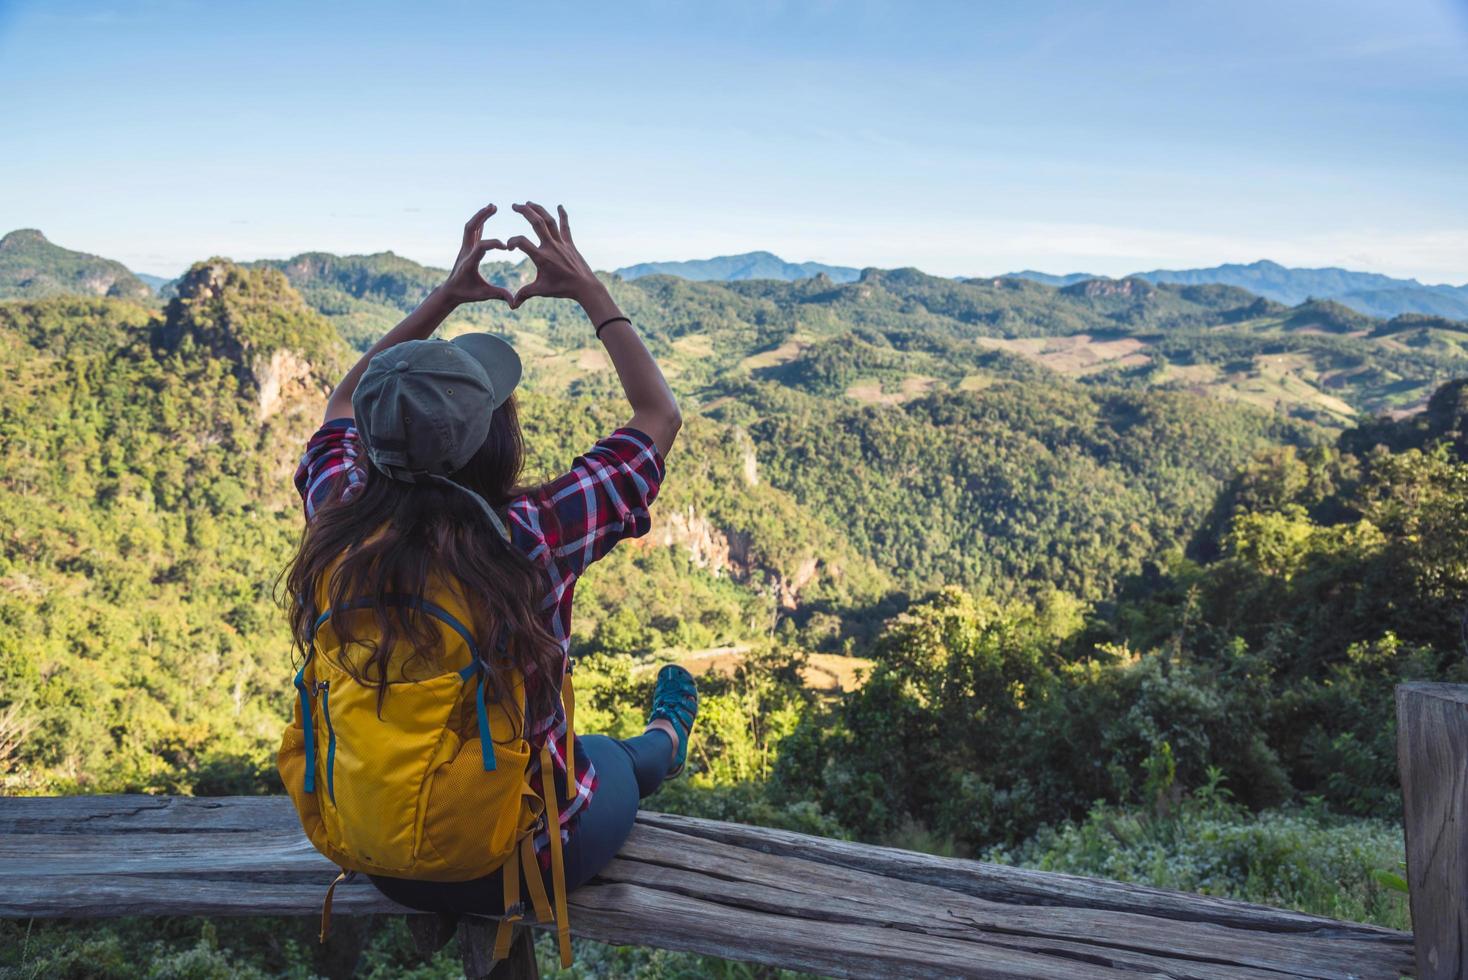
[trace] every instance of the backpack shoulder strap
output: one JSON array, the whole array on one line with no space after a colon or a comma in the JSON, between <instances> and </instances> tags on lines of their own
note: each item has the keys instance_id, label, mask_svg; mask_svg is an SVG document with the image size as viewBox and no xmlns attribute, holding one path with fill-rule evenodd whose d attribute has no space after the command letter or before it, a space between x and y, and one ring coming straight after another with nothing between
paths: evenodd
<instances>
[{"instance_id":1,"label":"backpack shoulder strap","mask_svg":"<svg viewBox=\"0 0 1468 980\"><path fill-rule=\"evenodd\" d=\"M483 771L490 772L496 769L493 739L485 699L485 664L478 652L478 646L467 627L440 605L421 597L402 594L387 594L380 601L384 604L415 608L441 621L461 637L466 644L470 657L469 664L457 672L463 682L476 677L475 701ZM305 752L304 790L308 793L315 793L316 750L311 700L314 686L306 682L305 674L316 653L315 640L320 627L334 614L375 607L379 600L372 598L358 598L328 609L317 616L311 627L305 658L293 681L300 700ZM501 649L505 646L502 638Z\"/></svg>"}]
</instances>

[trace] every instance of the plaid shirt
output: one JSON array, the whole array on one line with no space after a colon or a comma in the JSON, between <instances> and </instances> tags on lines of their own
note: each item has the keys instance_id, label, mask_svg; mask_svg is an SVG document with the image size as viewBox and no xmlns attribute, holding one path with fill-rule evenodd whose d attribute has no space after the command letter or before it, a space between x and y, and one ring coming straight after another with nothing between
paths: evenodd
<instances>
[{"instance_id":1,"label":"plaid shirt","mask_svg":"<svg viewBox=\"0 0 1468 980\"><path fill-rule=\"evenodd\" d=\"M541 606L569 670L569 638L574 585L581 573L623 538L645 535L650 526L649 504L656 498L664 473L664 462L650 436L626 426L597 442L590 451L574 460L568 473L508 502L509 528L513 544L547 571L549 588ZM294 478L308 519L337 492L347 502L364 486L372 471L351 418L329 420L310 438ZM549 738L563 839L568 839L576 818L589 805L597 787L597 774L587 758L577 753L577 792L573 800L565 796L565 716L558 697L553 717L533 720L529 739L532 749L528 780L537 793L544 792L538 752ZM534 842L543 866L548 864L549 834L543 831ZM532 672L525 677L528 696L541 680Z\"/></svg>"}]
</instances>

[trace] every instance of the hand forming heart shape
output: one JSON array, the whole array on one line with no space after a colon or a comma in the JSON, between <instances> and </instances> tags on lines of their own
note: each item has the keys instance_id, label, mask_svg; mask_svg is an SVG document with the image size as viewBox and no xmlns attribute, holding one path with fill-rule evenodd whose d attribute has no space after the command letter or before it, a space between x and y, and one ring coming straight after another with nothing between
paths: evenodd
<instances>
[{"instance_id":1,"label":"hand forming heart shape","mask_svg":"<svg viewBox=\"0 0 1468 980\"><path fill-rule=\"evenodd\" d=\"M539 239L536 243L521 235L502 242L498 239L482 240L483 225L498 209L491 203L476 213L465 226L461 249L444 287L448 296L456 302L470 302L497 299L504 300L512 310L535 296L579 299L587 288L601 285L573 242L566 210L558 205L559 223L540 205L528 202L512 206L531 224ZM478 270L488 250L522 250L535 264L537 277L514 293L486 281Z\"/></svg>"}]
</instances>

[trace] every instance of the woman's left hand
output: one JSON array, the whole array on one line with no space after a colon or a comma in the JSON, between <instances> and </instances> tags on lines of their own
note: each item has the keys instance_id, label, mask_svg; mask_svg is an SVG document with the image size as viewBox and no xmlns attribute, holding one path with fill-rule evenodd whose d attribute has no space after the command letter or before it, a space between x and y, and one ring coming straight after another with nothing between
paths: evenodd
<instances>
[{"instance_id":1,"label":"woman's left hand","mask_svg":"<svg viewBox=\"0 0 1468 980\"><path fill-rule=\"evenodd\" d=\"M462 245L452 270L441 288L443 295L455 304L497 299L510 303L514 296L509 290L486 281L480 273L479 268L487 251L507 248L499 239L481 240L484 223L497 211L496 205L489 204L475 214L465 226Z\"/></svg>"}]
</instances>

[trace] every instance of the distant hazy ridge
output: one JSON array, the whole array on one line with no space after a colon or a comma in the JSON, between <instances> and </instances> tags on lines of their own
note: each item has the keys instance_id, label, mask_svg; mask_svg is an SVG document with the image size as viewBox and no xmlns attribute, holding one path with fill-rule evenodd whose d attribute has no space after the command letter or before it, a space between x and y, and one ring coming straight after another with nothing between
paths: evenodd
<instances>
[{"instance_id":1,"label":"distant hazy ridge","mask_svg":"<svg viewBox=\"0 0 1468 980\"><path fill-rule=\"evenodd\" d=\"M1387 318L1403 313L1419 313L1468 320L1468 285L1426 285L1418 281L1332 267L1315 269L1289 268L1267 259L1247 264L1225 264L1208 268L1136 272L1127 278L1140 278L1156 283L1217 284L1241 287L1269 300L1294 305L1313 299L1330 299L1369 315ZM836 282L857 281L861 269L810 262L790 263L766 250L707 259L642 263L614 270L626 280L659 273L696 281L735 281L753 279L797 280L823 273ZM1053 286L1066 286L1092 279L1108 280L1112 277L1084 273L1054 274L1025 269L999 278L1023 278Z\"/></svg>"},{"instance_id":2,"label":"distant hazy ridge","mask_svg":"<svg viewBox=\"0 0 1468 980\"><path fill-rule=\"evenodd\" d=\"M1371 316L1389 317L1404 313L1419 313L1468 320L1468 285L1425 285L1414 279L1398 279L1375 273L1356 272L1334 267L1311 269L1289 268L1265 259L1248 264L1226 264L1204 269L1168 270L1162 269L1135 273L1131 277L1160 283L1199 284L1220 284L1240 287L1271 300L1292 305L1312 299L1330 299ZM1106 277L1083 273L1060 275L1026 270L1008 274L1058 287Z\"/></svg>"}]
</instances>

